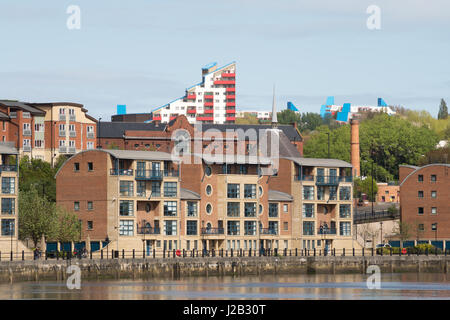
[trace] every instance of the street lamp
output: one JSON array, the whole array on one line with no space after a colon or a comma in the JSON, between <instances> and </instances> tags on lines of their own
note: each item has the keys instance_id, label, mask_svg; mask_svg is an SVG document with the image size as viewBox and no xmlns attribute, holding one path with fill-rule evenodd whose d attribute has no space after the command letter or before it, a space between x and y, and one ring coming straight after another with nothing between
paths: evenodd
<instances>
[{"instance_id":1,"label":"street lamp","mask_svg":"<svg viewBox=\"0 0 450 320\"><path fill-rule=\"evenodd\" d=\"M383 223L381 220L380 225L380 242L382 245L383 241L383 236L382 231L383 233L382 229Z\"/></svg>"},{"instance_id":2,"label":"street lamp","mask_svg":"<svg viewBox=\"0 0 450 320\"><path fill-rule=\"evenodd\" d=\"M328 158L330 158L330 132L326 132L326 133L328 136Z\"/></svg>"}]
</instances>

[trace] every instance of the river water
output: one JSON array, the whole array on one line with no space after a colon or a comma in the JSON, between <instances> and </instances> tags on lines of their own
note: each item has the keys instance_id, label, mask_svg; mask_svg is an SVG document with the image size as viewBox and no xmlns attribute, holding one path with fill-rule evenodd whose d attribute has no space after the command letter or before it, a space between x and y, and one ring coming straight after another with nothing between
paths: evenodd
<instances>
[{"instance_id":1,"label":"river water","mask_svg":"<svg viewBox=\"0 0 450 320\"><path fill-rule=\"evenodd\" d=\"M343 275L299 275L224 277L185 278L180 280L126 280L98 281L81 281L81 289L68 289L65 282L26 282L0 285L0 299L78 299L99 300L118 299L122 300L135 299L169 300L226 299L280 299L284 300L295 299L333 299L344 300L367 299L371 300L382 299L450 299L450 275L440 274L393 273L381 275L380 289L368 289L367 284L368 275L359 274Z\"/></svg>"}]
</instances>

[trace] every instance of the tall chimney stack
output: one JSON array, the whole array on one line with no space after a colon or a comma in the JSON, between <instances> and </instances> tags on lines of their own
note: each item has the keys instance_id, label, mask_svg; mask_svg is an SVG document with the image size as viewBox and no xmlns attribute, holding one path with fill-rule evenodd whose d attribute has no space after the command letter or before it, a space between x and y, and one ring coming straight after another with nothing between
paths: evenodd
<instances>
[{"instance_id":1,"label":"tall chimney stack","mask_svg":"<svg viewBox=\"0 0 450 320\"><path fill-rule=\"evenodd\" d=\"M360 156L359 135L359 121L356 119L352 119L350 120L351 132L351 163L353 167L353 176L360 176Z\"/></svg>"}]
</instances>

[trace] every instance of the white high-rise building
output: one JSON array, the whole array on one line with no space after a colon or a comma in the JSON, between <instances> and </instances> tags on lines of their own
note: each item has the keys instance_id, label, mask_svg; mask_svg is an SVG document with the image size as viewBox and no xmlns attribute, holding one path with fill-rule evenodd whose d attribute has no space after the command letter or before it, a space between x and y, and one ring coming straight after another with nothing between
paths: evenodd
<instances>
[{"instance_id":1,"label":"white high-rise building","mask_svg":"<svg viewBox=\"0 0 450 320\"><path fill-rule=\"evenodd\" d=\"M216 63L212 63L202 68L202 80L201 82L186 89L185 95L162 106L152 110L152 121L158 121L166 123L174 119L179 115L185 115L191 124L198 123L214 123L219 124L235 122L236 104L236 94L235 90L236 80L236 63L232 62L222 67L218 68Z\"/></svg>"}]
</instances>

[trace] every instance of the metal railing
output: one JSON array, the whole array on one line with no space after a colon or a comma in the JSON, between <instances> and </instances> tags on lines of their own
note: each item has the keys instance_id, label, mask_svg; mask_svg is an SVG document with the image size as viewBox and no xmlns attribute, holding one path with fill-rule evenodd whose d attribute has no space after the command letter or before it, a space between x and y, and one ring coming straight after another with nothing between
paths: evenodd
<instances>
[{"instance_id":1,"label":"metal railing","mask_svg":"<svg viewBox=\"0 0 450 320\"><path fill-rule=\"evenodd\" d=\"M76 131L69 131L69 137L76 137Z\"/></svg>"},{"instance_id":2,"label":"metal railing","mask_svg":"<svg viewBox=\"0 0 450 320\"><path fill-rule=\"evenodd\" d=\"M76 121L76 117L75 114L69 114L69 121Z\"/></svg>"},{"instance_id":3,"label":"metal railing","mask_svg":"<svg viewBox=\"0 0 450 320\"><path fill-rule=\"evenodd\" d=\"M260 228L260 235L277 235L277 229L271 228Z\"/></svg>"},{"instance_id":4,"label":"metal railing","mask_svg":"<svg viewBox=\"0 0 450 320\"><path fill-rule=\"evenodd\" d=\"M16 172L17 170L17 166L15 165L0 165L0 172L4 172L2 171L9 172Z\"/></svg>"},{"instance_id":5,"label":"metal railing","mask_svg":"<svg viewBox=\"0 0 450 320\"><path fill-rule=\"evenodd\" d=\"M319 229L318 227L318 234L321 235L327 235L325 234L336 235L337 233L337 229L335 228L320 227Z\"/></svg>"},{"instance_id":6,"label":"metal railing","mask_svg":"<svg viewBox=\"0 0 450 320\"><path fill-rule=\"evenodd\" d=\"M30 129L24 129L23 132L23 136L31 136L32 133Z\"/></svg>"},{"instance_id":7,"label":"metal railing","mask_svg":"<svg viewBox=\"0 0 450 320\"><path fill-rule=\"evenodd\" d=\"M336 185L341 182L350 182L354 181L352 176L321 176L307 175L303 175L301 176L296 176L293 178L297 181L315 181L317 185Z\"/></svg>"},{"instance_id":8,"label":"metal railing","mask_svg":"<svg viewBox=\"0 0 450 320\"><path fill-rule=\"evenodd\" d=\"M66 115L64 114L59 114L59 121L65 121L66 119Z\"/></svg>"},{"instance_id":9,"label":"metal railing","mask_svg":"<svg viewBox=\"0 0 450 320\"><path fill-rule=\"evenodd\" d=\"M136 174L135 175L136 179L149 180L162 180L164 176L165 177L178 177L179 175L179 171L177 170L136 170Z\"/></svg>"},{"instance_id":10,"label":"metal railing","mask_svg":"<svg viewBox=\"0 0 450 320\"><path fill-rule=\"evenodd\" d=\"M204 235L224 235L224 228L201 228L201 234Z\"/></svg>"},{"instance_id":11,"label":"metal railing","mask_svg":"<svg viewBox=\"0 0 450 320\"><path fill-rule=\"evenodd\" d=\"M74 147L68 147L67 153L73 154L76 153L76 148Z\"/></svg>"},{"instance_id":12,"label":"metal railing","mask_svg":"<svg viewBox=\"0 0 450 320\"><path fill-rule=\"evenodd\" d=\"M372 221L374 222L388 220L394 220L400 218L400 212L401 211L397 210L394 212L387 210L380 210L382 211L366 212L362 212L354 213L353 218L354 223L364 223Z\"/></svg>"},{"instance_id":13,"label":"metal railing","mask_svg":"<svg viewBox=\"0 0 450 320\"><path fill-rule=\"evenodd\" d=\"M134 169L110 169L110 175L112 175L133 176Z\"/></svg>"},{"instance_id":14,"label":"metal railing","mask_svg":"<svg viewBox=\"0 0 450 320\"><path fill-rule=\"evenodd\" d=\"M144 227L138 227L137 230L137 234L148 234L159 235L160 233L160 228Z\"/></svg>"},{"instance_id":15,"label":"metal railing","mask_svg":"<svg viewBox=\"0 0 450 320\"><path fill-rule=\"evenodd\" d=\"M92 132L87 132L87 138L90 139L94 139L95 137L94 133Z\"/></svg>"},{"instance_id":16,"label":"metal railing","mask_svg":"<svg viewBox=\"0 0 450 320\"><path fill-rule=\"evenodd\" d=\"M23 146L23 151L26 152L31 152L31 146Z\"/></svg>"}]
</instances>

